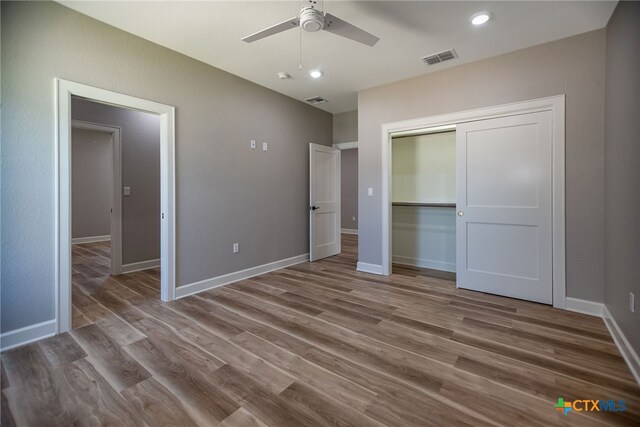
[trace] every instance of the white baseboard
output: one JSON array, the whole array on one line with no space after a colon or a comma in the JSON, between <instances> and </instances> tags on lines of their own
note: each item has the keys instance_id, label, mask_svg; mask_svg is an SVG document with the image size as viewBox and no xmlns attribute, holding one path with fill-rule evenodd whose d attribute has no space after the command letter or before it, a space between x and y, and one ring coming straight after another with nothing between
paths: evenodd
<instances>
[{"instance_id":1,"label":"white baseboard","mask_svg":"<svg viewBox=\"0 0 640 427\"><path fill-rule=\"evenodd\" d=\"M384 274L383 273L382 265L370 264L371 263L358 262L357 265L357 271L374 274L380 275Z\"/></svg>"},{"instance_id":2,"label":"white baseboard","mask_svg":"<svg viewBox=\"0 0 640 427\"><path fill-rule=\"evenodd\" d=\"M451 263L445 262L426 259L421 259L409 257L399 256L393 256L391 260L395 263L409 265L422 268L426 268L450 272L456 272L456 263Z\"/></svg>"},{"instance_id":3,"label":"white baseboard","mask_svg":"<svg viewBox=\"0 0 640 427\"><path fill-rule=\"evenodd\" d=\"M356 229L347 229L343 228L342 230L341 228L341 233L343 234L358 235L358 230Z\"/></svg>"},{"instance_id":4,"label":"white baseboard","mask_svg":"<svg viewBox=\"0 0 640 427\"><path fill-rule=\"evenodd\" d=\"M90 236L86 237L72 238L72 244L94 243L99 242L110 241L112 236L108 235L104 235L102 236Z\"/></svg>"},{"instance_id":5,"label":"white baseboard","mask_svg":"<svg viewBox=\"0 0 640 427\"><path fill-rule=\"evenodd\" d=\"M0 336L0 352L31 343L55 335L57 327L55 319L3 333Z\"/></svg>"},{"instance_id":6,"label":"white baseboard","mask_svg":"<svg viewBox=\"0 0 640 427\"><path fill-rule=\"evenodd\" d=\"M122 274L130 273L132 272L144 270L152 268L160 267L161 263L161 259L156 259L152 260L144 261L133 263L127 264L123 264L121 270Z\"/></svg>"},{"instance_id":7,"label":"white baseboard","mask_svg":"<svg viewBox=\"0 0 640 427\"><path fill-rule=\"evenodd\" d=\"M602 316L607 327L616 345L623 357L638 384L640 385L640 358L639 356L632 347L606 306L607 305L603 305L603 314Z\"/></svg>"},{"instance_id":8,"label":"white baseboard","mask_svg":"<svg viewBox=\"0 0 640 427\"><path fill-rule=\"evenodd\" d=\"M208 279L177 287L175 292L176 299L181 298L204 291L263 274L276 270L304 262L309 260L309 253L300 255L239 271Z\"/></svg>"},{"instance_id":9,"label":"white baseboard","mask_svg":"<svg viewBox=\"0 0 640 427\"><path fill-rule=\"evenodd\" d=\"M603 317L604 304L576 298L566 297L565 310L571 311L589 315L599 317Z\"/></svg>"}]
</instances>

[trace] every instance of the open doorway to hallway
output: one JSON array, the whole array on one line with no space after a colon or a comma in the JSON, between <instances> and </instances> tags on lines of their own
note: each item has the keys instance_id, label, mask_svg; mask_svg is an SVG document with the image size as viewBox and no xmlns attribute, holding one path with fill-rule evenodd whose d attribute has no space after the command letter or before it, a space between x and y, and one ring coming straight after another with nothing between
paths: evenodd
<instances>
[{"instance_id":1,"label":"open doorway to hallway","mask_svg":"<svg viewBox=\"0 0 640 427\"><path fill-rule=\"evenodd\" d=\"M110 318L108 311L123 304L131 298L154 296L160 299L160 218L160 117L155 114L105 104L77 97L72 97L71 167L72 177L71 187L72 272L72 329Z\"/></svg>"}]
</instances>

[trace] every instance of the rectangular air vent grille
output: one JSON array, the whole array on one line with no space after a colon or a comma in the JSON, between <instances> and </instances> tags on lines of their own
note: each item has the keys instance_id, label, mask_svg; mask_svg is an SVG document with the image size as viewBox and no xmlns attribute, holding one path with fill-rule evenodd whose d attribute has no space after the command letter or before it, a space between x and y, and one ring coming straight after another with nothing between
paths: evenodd
<instances>
[{"instance_id":1,"label":"rectangular air vent grille","mask_svg":"<svg viewBox=\"0 0 640 427\"><path fill-rule=\"evenodd\" d=\"M423 57L421 59L423 62L429 65L434 65L438 63L453 59L458 57L454 49L450 49L445 51L444 51Z\"/></svg>"},{"instance_id":2,"label":"rectangular air vent grille","mask_svg":"<svg viewBox=\"0 0 640 427\"><path fill-rule=\"evenodd\" d=\"M324 103L328 102L328 100L318 96L314 96L316 97L313 97L305 99L305 101L313 105Z\"/></svg>"}]
</instances>

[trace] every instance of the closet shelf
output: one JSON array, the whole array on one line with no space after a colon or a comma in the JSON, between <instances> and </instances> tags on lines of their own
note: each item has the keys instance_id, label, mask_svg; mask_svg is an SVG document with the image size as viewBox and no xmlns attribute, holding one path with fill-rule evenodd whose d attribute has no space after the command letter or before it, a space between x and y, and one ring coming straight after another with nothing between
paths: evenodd
<instances>
[{"instance_id":1,"label":"closet shelf","mask_svg":"<svg viewBox=\"0 0 640 427\"><path fill-rule=\"evenodd\" d=\"M436 207L449 208L453 208L457 207L455 203L434 203L414 202L392 202L392 206L396 206L419 207Z\"/></svg>"}]
</instances>

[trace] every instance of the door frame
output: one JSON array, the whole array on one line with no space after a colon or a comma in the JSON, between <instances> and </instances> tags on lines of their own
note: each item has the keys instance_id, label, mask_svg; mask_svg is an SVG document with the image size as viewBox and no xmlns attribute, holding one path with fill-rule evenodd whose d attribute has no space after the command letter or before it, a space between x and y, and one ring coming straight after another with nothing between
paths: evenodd
<instances>
[{"instance_id":1,"label":"door frame","mask_svg":"<svg viewBox=\"0 0 640 427\"><path fill-rule=\"evenodd\" d=\"M56 205L55 230L55 284L56 334L64 333L71 329L72 310L71 293L71 129L72 125L71 108L71 96L78 96L102 103L156 114L160 116L161 222L161 299L166 302L175 299L175 122L175 107L58 78L54 78L55 116L55 200Z\"/></svg>"},{"instance_id":2,"label":"door frame","mask_svg":"<svg viewBox=\"0 0 640 427\"><path fill-rule=\"evenodd\" d=\"M422 134L428 128L430 132L440 129L450 129L454 125L461 123L545 111L552 111L552 135L553 141L552 156L552 256L553 306L557 308L566 308L565 209L565 94L555 96L470 110L382 124L381 129L381 165L382 185L381 192L382 224L382 275L390 275L392 264L392 207L391 202L392 180L392 137Z\"/></svg>"},{"instance_id":3,"label":"door frame","mask_svg":"<svg viewBox=\"0 0 640 427\"><path fill-rule=\"evenodd\" d=\"M110 242L111 264L111 275L117 275L122 273L122 211L121 182L122 178L121 173L121 127L104 125L95 123L72 119L72 129L81 129L110 134L113 140L112 153L112 185L113 189L112 196L112 212L110 216Z\"/></svg>"}]
</instances>

